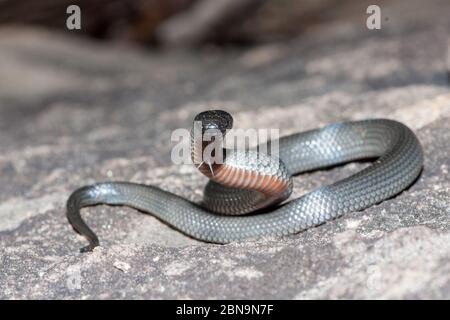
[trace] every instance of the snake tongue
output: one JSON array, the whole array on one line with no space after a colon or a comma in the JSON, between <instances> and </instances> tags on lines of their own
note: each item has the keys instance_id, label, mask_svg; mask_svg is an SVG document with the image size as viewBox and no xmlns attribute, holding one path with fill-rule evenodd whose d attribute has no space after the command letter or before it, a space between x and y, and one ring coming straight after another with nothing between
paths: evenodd
<instances>
[{"instance_id":1,"label":"snake tongue","mask_svg":"<svg viewBox=\"0 0 450 320\"><path fill-rule=\"evenodd\" d=\"M204 161L203 161L196 166L198 170L204 163Z\"/></svg>"},{"instance_id":2,"label":"snake tongue","mask_svg":"<svg viewBox=\"0 0 450 320\"><path fill-rule=\"evenodd\" d=\"M210 162L207 162L208 165L211 172L212 176L214 176L214 174L212 166Z\"/></svg>"}]
</instances>

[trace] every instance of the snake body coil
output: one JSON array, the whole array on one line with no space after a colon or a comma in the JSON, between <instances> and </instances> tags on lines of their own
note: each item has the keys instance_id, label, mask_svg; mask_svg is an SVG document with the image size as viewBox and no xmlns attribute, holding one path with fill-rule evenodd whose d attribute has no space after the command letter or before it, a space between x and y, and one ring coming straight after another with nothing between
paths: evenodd
<instances>
[{"instance_id":1,"label":"snake body coil","mask_svg":"<svg viewBox=\"0 0 450 320\"><path fill-rule=\"evenodd\" d=\"M242 151L222 149L224 163L211 163L201 158L206 144L193 136L191 146L193 163L200 163L199 170L210 179L205 189L204 202L199 205L156 187L125 182L106 182L80 188L69 197L67 204L67 216L74 229L88 239L90 244L81 251L89 251L99 245L98 238L82 219L80 213L82 207L100 204L125 205L150 213L187 235L206 242L223 243L260 236L293 234L317 225L346 213L361 210L396 195L413 183L420 173L423 163L423 154L421 146L414 133L406 125L384 118L335 124L319 129L295 134L279 139L279 158L254 151ZM303 196L281 205L275 206L288 198L292 190L292 175L357 160L370 158L377 159L370 166L351 176L327 186L321 187ZM224 111L206 111L196 116L195 120L200 122L203 132L223 133L232 126L232 117ZM271 206L275 207L272 211L253 214L257 210Z\"/></svg>"}]
</instances>

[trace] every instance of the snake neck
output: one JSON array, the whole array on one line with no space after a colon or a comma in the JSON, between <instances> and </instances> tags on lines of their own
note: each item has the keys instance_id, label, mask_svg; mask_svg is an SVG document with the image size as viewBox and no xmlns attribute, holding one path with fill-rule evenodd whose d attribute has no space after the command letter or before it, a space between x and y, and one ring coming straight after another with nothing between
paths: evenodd
<instances>
[{"instance_id":1,"label":"snake neck","mask_svg":"<svg viewBox=\"0 0 450 320\"><path fill-rule=\"evenodd\" d=\"M232 120L227 118L223 112L215 111L211 113L203 113L196 117L191 133L191 159L201 173L212 181L226 188L235 190L242 189L257 192L247 198L248 208L238 210L247 212L262 208L268 205L280 202L288 198L292 191L292 179L283 162L277 158L256 151L225 149L223 145L225 133L231 128Z\"/></svg>"},{"instance_id":2,"label":"snake neck","mask_svg":"<svg viewBox=\"0 0 450 320\"><path fill-rule=\"evenodd\" d=\"M227 188L251 190L259 193L258 201L249 201L248 208L239 208L241 214L260 209L272 204L278 203L288 198L292 191L293 187L292 179L284 165L280 160L269 156L252 151L231 150L220 148L219 152L222 152L223 163L207 163L203 158L205 148L208 144L203 142L199 143L193 142L191 145L191 156L194 163L202 174L211 180ZM210 210L215 206L211 203ZM224 213L232 214L230 212L219 212Z\"/></svg>"},{"instance_id":3,"label":"snake neck","mask_svg":"<svg viewBox=\"0 0 450 320\"><path fill-rule=\"evenodd\" d=\"M203 141L201 137L196 137L191 130L191 158L193 163L201 173L210 179L214 180L215 175L223 170L225 160L226 156L226 151L221 144L219 148L213 149L205 160L205 149L215 144L215 141Z\"/></svg>"}]
</instances>

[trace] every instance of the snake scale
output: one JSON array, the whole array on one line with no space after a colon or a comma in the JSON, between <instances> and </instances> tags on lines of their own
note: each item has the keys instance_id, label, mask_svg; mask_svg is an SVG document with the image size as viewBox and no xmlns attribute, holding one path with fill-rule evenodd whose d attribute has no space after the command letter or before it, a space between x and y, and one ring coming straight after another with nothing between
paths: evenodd
<instances>
[{"instance_id":1,"label":"snake scale","mask_svg":"<svg viewBox=\"0 0 450 320\"><path fill-rule=\"evenodd\" d=\"M280 236L294 234L350 212L359 211L396 195L413 183L420 174L423 164L423 150L415 134L401 122L385 119L371 119L329 125L323 128L294 134L278 139L279 153L277 157L261 153L256 150L233 150L222 148L223 163L213 163L202 158L207 143L191 138L191 156L195 163L200 163L198 170L210 179L205 189L203 203L197 204L154 186L125 182L105 182L83 187L73 192L67 202L67 217L74 229L89 240L89 245L81 249L82 253L91 250L100 244L96 234L89 228L80 215L80 208L101 204L129 206L151 214L185 234L206 242L223 243L264 236ZM290 195L293 187L292 175L364 159L374 159L373 163L353 175L329 185L320 187L296 199L283 203ZM210 110L198 114L194 120L200 122L203 132L210 131L224 134L232 127L233 119L226 111Z\"/></svg>"}]
</instances>

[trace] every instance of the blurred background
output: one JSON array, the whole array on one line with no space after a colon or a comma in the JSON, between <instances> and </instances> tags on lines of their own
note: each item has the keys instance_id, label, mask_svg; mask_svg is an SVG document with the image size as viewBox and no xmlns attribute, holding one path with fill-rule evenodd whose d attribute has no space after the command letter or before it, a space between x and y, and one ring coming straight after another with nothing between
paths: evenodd
<instances>
[{"instance_id":1,"label":"blurred background","mask_svg":"<svg viewBox=\"0 0 450 320\"><path fill-rule=\"evenodd\" d=\"M283 41L299 35L313 27L333 20L359 18L362 22L364 18L361 14L368 5L375 1L327 0L225 0L111 0L43 0L39 1L21 0L0 0L0 24L15 24L38 25L53 29L66 30L66 8L70 5L75 4L82 8L82 28L76 32L83 36L110 41L119 41L136 43L151 47L180 46L201 46L206 44L223 45L248 45L273 41ZM386 1L376 1L379 6Z\"/></svg>"}]
</instances>

